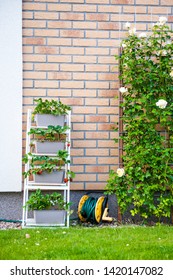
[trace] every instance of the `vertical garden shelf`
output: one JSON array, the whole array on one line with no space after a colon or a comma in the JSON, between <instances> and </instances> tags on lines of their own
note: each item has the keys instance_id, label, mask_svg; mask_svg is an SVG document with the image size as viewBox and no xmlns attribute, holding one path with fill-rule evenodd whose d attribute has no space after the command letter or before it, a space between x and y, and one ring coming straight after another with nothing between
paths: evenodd
<instances>
[{"instance_id":1,"label":"vertical garden shelf","mask_svg":"<svg viewBox=\"0 0 173 280\"><path fill-rule=\"evenodd\" d=\"M36 178L25 177L24 182L23 207L22 227L33 227L42 226L47 227L58 226L69 227L69 215L68 213L70 209L66 212L65 223L55 224L57 223L51 224L47 221L45 215L45 220L38 224L34 218L32 218L32 213L29 212L27 207L24 207L29 198L30 193L39 189L45 191L51 192L56 191L63 193L63 198L65 203L70 203L70 179L66 182L62 179L60 183L58 180L58 175L53 181L48 179L44 180L42 174L38 176L40 176L41 180L37 180ZM70 145L67 144L70 143L71 112L69 110L68 113L65 117L65 125L69 127L66 132L62 132L65 136L64 142L64 148L68 153L68 162L64 164L60 172L51 172L54 173L63 173L65 178L68 177L68 173L70 170ZM31 135L29 133L31 128L43 128L47 129L48 126L32 126L32 111L28 110L27 117L27 121L26 144L26 154L31 153L32 149ZM51 151L51 153L39 153L36 149L32 155L37 156L48 156L52 158L57 157L57 154ZM25 165L25 172L30 169L30 160ZM52 146L56 143L52 142ZM51 145L51 142L48 144Z\"/></svg>"}]
</instances>

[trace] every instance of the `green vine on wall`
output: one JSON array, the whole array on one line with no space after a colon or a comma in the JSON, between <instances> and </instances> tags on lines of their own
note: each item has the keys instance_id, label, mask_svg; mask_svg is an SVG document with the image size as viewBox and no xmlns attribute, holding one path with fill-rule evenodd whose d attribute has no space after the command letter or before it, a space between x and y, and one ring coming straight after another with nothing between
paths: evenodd
<instances>
[{"instance_id":1,"label":"green vine on wall","mask_svg":"<svg viewBox=\"0 0 173 280\"><path fill-rule=\"evenodd\" d=\"M153 215L159 218L163 216L170 217L170 209L173 204L173 45L172 32L166 24L167 19L164 17L160 17L158 22L154 24L150 32L146 33L142 33L138 35L135 28L131 28L130 23L125 23L128 30L128 36L121 42L122 52L120 56L115 56L120 63L120 75L123 85L119 90L124 100L120 106L124 109L122 118L124 131L121 137L123 143L123 168L119 168L115 171L111 170L106 189L108 193L115 193L117 198L121 213L127 210L130 205L132 206L131 213L133 215L140 214L142 218L146 219Z\"/></svg>"}]
</instances>

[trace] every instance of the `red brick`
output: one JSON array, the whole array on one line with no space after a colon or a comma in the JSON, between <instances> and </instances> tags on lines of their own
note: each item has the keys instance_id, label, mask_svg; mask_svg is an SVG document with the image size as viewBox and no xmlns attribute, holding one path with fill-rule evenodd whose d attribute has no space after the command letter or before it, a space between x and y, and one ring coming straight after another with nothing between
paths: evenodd
<instances>
[{"instance_id":1,"label":"red brick","mask_svg":"<svg viewBox=\"0 0 173 280\"><path fill-rule=\"evenodd\" d=\"M24 3L23 6L23 10L33 10L31 11L40 10L46 10L46 4L32 3Z\"/></svg>"},{"instance_id":2,"label":"red brick","mask_svg":"<svg viewBox=\"0 0 173 280\"><path fill-rule=\"evenodd\" d=\"M71 73L64 72L66 73L60 72L49 72L48 75L48 79L57 80L64 80L71 79Z\"/></svg>"},{"instance_id":3,"label":"red brick","mask_svg":"<svg viewBox=\"0 0 173 280\"><path fill-rule=\"evenodd\" d=\"M109 104L109 100L104 98L105 99L93 98L86 98L85 100L85 104L88 106L108 106Z\"/></svg>"},{"instance_id":4,"label":"red brick","mask_svg":"<svg viewBox=\"0 0 173 280\"><path fill-rule=\"evenodd\" d=\"M96 175L94 174L77 174L77 175L74 179L73 181L75 182L76 181L80 181L78 182L82 181L86 182L87 181L96 181Z\"/></svg>"},{"instance_id":5,"label":"red brick","mask_svg":"<svg viewBox=\"0 0 173 280\"><path fill-rule=\"evenodd\" d=\"M45 39L43 38L24 38L23 40L23 44L30 45L44 45L45 43Z\"/></svg>"},{"instance_id":6,"label":"red brick","mask_svg":"<svg viewBox=\"0 0 173 280\"><path fill-rule=\"evenodd\" d=\"M73 7L73 11L82 12L96 12L97 7L95 6L97 5L84 5L86 4L82 5L74 4Z\"/></svg>"},{"instance_id":7,"label":"red brick","mask_svg":"<svg viewBox=\"0 0 173 280\"><path fill-rule=\"evenodd\" d=\"M96 63L96 61L97 57L95 56L87 56L83 55L85 56L73 56L73 62L76 63L83 63L81 64L86 63L87 64L92 63Z\"/></svg>"},{"instance_id":8,"label":"red brick","mask_svg":"<svg viewBox=\"0 0 173 280\"><path fill-rule=\"evenodd\" d=\"M99 31L89 30L91 31L86 31L86 38L109 38L109 32L107 31Z\"/></svg>"},{"instance_id":9,"label":"red brick","mask_svg":"<svg viewBox=\"0 0 173 280\"><path fill-rule=\"evenodd\" d=\"M49 21L48 24L48 28L61 28L59 29L64 28L71 28L72 23L69 21Z\"/></svg>"},{"instance_id":10,"label":"red brick","mask_svg":"<svg viewBox=\"0 0 173 280\"><path fill-rule=\"evenodd\" d=\"M88 124L84 124L86 123L81 124L75 123L77 124L73 124L73 130L76 131L74 130L80 131L78 130L85 131L86 130L87 131L96 130L96 124L90 124L92 123Z\"/></svg>"},{"instance_id":11,"label":"red brick","mask_svg":"<svg viewBox=\"0 0 173 280\"><path fill-rule=\"evenodd\" d=\"M103 22L105 23L98 23L98 29L107 30L119 30L119 25L117 23L107 22L109 23Z\"/></svg>"},{"instance_id":12,"label":"red brick","mask_svg":"<svg viewBox=\"0 0 173 280\"><path fill-rule=\"evenodd\" d=\"M73 46L82 46L86 47L91 46L96 46L96 40L92 39L73 39Z\"/></svg>"},{"instance_id":13,"label":"red brick","mask_svg":"<svg viewBox=\"0 0 173 280\"><path fill-rule=\"evenodd\" d=\"M80 29L86 29L84 30L91 29L96 29L96 23L94 22L73 22L73 28Z\"/></svg>"},{"instance_id":14,"label":"red brick","mask_svg":"<svg viewBox=\"0 0 173 280\"><path fill-rule=\"evenodd\" d=\"M103 89L107 88L108 90L109 86L109 83L107 82L98 81L100 82L88 81L86 81L86 88L92 88Z\"/></svg>"},{"instance_id":15,"label":"red brick","mask_svg":"<svg viewBox=\"0 0 173 280\"><path fill-rule=\"evenodd\" d=\"M40 47L35 47L35 53L40 54L59 54L59 49L56 47L52 47L42 46L38 46Z\"/></svg>"},{"instance_id":16,"label":"red brick","mask_svg":"<svg viewBox=\"0 0 173 280\"><path fill-rule=\"evenodd\" d=\"M86 149L86 156L109 156L109 149Z\"/></svg>"},{"instance_id":17,"label":"red brick","mask_svg":"<svg viewBox=\"0 0 173 280\"><path fill-rule=\"evenodd\" d=\"M28 54L24 54L23 57L23 61L26 62L26 61L29 62L45 62L46 60L46 56L44 55L38 55Z\"/></svg>"},{"instance_id":18,"label":"red brick","mask_svg":"<svg viewBox=\"0 0 173 280\"><path fill-rule=\"evenodd\" d=\"M158 5L159 4L159 0L152 0L152 5ZM144 1L142 0L136 0L136 4L138 5L139 4L144 4ZM151 1L149 0L145 0L145 5L151 5ZM168 2L168 1L172 1L171 0L167 0L163 2L169 3Z\"/></svg>"},{"instance_id":19,"label":"red brick","mask_svg":"<svg viewBox=\"0 0 173 280\"><path fill-rule=\"evenodd\" d=\"M57 3L59 4L48 4L48 10L51 11L57 11L55 12L61 11L65 11L66 12L71 11L71 5L69 4L63 4Z\"/></svg>"},{"instance_id":20,"label":"red brick","mask_svg":"<svg viewBox=\"0 0 173 280\"><path fill-rule=\"evenodd\" d=\"M82 47L60 47L60 53L63 54L69 54L74 55L72 54L80 55L78 54L83 55L84 55L84 48Z\"/></svg>"},{"instance_id":21,"label":"red brick","mask_svg":"<svg viewBox=\"0 0 173 280\"><path fill-rule=\"evenodd\" d=\"M91 72L108 72L109 70L109 66L107 65L96 65L92 64L94 65L86 65L86 71Z\"/></svg>"},{"instance_id":22,"label":"red brick","mask_svg":"<svg viewBox=\"0 0 173 280\"><path fill-rule=\"evenodd\" d=\"M84 70L84 65L80 64L76 64L76 63L74 64L64 64L60 65L60 70L63 71L72 72L76 71L79 72L83 72Z\"/></svg>"},{"instance_id":23,"label":"red brick","mask_svg":"<svg viewBox=\"0 0 173 280\"><path fill-rule=\"evenodd\" d=\"M134 4L134 0L111 0L111 4ZM151 2L150 3L151 5Z\"/></svg>"},{"instance_id":24,"label":"red brick","mask_svg":"<svg viewBox=\"0 0 173 280\"><path fill-rule=\"evenodd\" d=\"M57 96L60 97L67 97L71 96L71 90L67 89L69 90L65 89L48 89L47 92L48 92L48 96L57 97Z\"/></svg>"},{"instance_id":25,"label":"red brick","mask_svg":"<svg viewBox=\"0 0 173 280\"><path fill-rule=\"evenodd\" d=\"M114 148L118 146L117 142L116 144L114 140L99 140L98 143L98 147L107 148L109 147L110 149L111 147Z\"/></svg>"},{"instance_id":26,"label":"red brick","mask_svg":"<svg viewBox=\"0 0 173 280\"><path fill-rule=\"evenodd\" d=\"M74 37L80 38L84 37L84 31L78 30L61 30L60 32L60 36L63 37L69 37L74 38L72 37L76 38Z\"/></svg>"},{"instance_id":27,"label":"red brick","mask_svg":"<svg viewBox=\"0 0 173 280\"><path fill-rule=\"evenodd\" d=\"M48 63L44 64L40 63L36 63L34 67L35 67L35 70L46 71L55 71L59 69L57 68L59 68L57 64Z\"/></svg>"},{"instance_id":28,"label":"red brick","mask_svg":"<svg viewBox=\"0 0 173 280\"><path fill-rule=\"evenodd\" d=\"M105 189L106 184L104 183L97 182L95 183L91 182L93 183L86 183L86 185L85 189L88 190L101 190Z\"/></svg>"},{"instance_id":29,"label":"red brick","mask_svg":"<svg viewBox=\"0 0 173 280\"><path fill-rule=\"evenodd\" d=\"M107 132L86 132L86 139L108 139L109 137L109 133Z\"/></svg>"},{"instance_id":30,"label":"red brick","mask_svg":"<svg viewBox=\"0 0 173 280\"><path fill-rule=\"evenodd\" d=\"M57 88L58 86L58 82L57 81L53 81L46 80L42 81L35 81L35 88Z\"/></svg>"},{"instance_id":31,"label":"red brick","mask_svg":"<svg viewBox=\"0 0 173 280\"><path fill-rule=\"evenodd\" d=\"M53 19L58 19L59 17L58 18L58 13L48 12L35 12L34 15L34 19L46 19L44 20Z\"/></svg>"},{"instance_id":32,"label":"red brick","mask_svg":"<svg viewBox=\"0 0 173 280\"><path fill-rule=\"evenodd\" d=\"M106 114L105 116L86 116L86 122L92 122L96 123L103 122L108 122L109 118Z\"/></svg>"},{"instance_id":33,"label":"red brick","mask_svg":"<svg viewBox=\"0 0 173 280\"><path fill-rule=\"evenodd\" d=\"M83 88L84 86L84 82L80 81L61 81L60 83L60 87L63 88Z\"/></svg>"},{"instance_id":34,"label":"red brick","mask_svg":"<svg viewBox=\"0 0 173 280\"><path fill-rule=\"evenodd\" d=\"M117 164L118 162L118 157L99 157L98 160L98 164Z\"/></svg>"},{"instance_id":35,"label":"red brick","mask_svg":"<svg viewBox=\"0 0 173 280\"><path fill-rule=\"evenodd\" d=\"M70 185L70 190L83 190L84 188L84 183L79 183L77 182L73 183L73 181Z\"/></svg>"},{"instance_id":36,"label":"red brick","mask_svg":"<svg viewBox=\"0 0 173 280\"><path fill-rule=\"evenodd\" d=\"M84 20L84 14L80 13L60 13L60 19L64 20L79 21Z\"/></svg>"},{"instance_id":37,"label":"red brick","mask_svg":"<svg viewBox=\"0 0 173 280\"><path fill-rule=\"evenodd\" d=\"M119 108L117 107L114 108L110 107L99 107L98 110L98 114L108 114L108 115L113 114L116 115L114 114L118 114L119 110Z\"/></svg>"},{"instance_id":38,"label":"red brick","mask_svg":"<svg viewBox=\"0 0 173 280\"><path fill-rule=\"evenodd\" d=\"M39 36L42 37L40 36L47 37L54 37L58 36L59 32L59 30L47 29L49 30L43 29L36 29L34 30L35 36Z\"/></svg>"},{"instance_id":39,"label":"red brick","mask_svg":"<svg viewBox=\"0 0 173 280\"><path fill-rule=\"evenodd\" d=\"M46 73L42 72L29 71L25 71L24 73L23 71L23 78L26 79L35 79L33 80L38 79L46 79Z\"/></svg>"},{"instance_id":40,"label":"red brick","mask_svg":"<svg viewBox=\"0 0 173 280\"><path fill-rule=\"evenodd\" d=\"M23 27L28 28L46 28L46 21L36 20L30 19L32 20L23 20Z\"/></svg>"},{"instance_id":41,"label":"red brick","mask_svg":"<svg viewBox=\"0 0 173 280\"><path fill-rule=\"evenodd\" d=\"M87 48L86 51L86 55L109 55L109 48Z\"/></svg>"},{"instance_id":42,"label":"red brick","mask_svg":"<svg viewBox=\"0 0 173 280\"><path fill-rule=\"evenodd\" d=\"M96 157L74 157L73 160L73 164L80 164L78 165L83 164L96 164Z\"/></svg>"},{"instance_id":43,"label":"red brick","mask_svg":"<svg viewBox=\"0 0 173 280\"><path fill-rule=\"evenodd\" d=\"M73 75L73 79L76 80L96 80L96 74L94 73L74 73Z\"/></svg>"},{"instance_id":44,"label":"red brick","mask_svg":"<svg viewBox=\"0 0 173 280\"><path fill-rule=\"evenodd\" d=\"M73 96L74 96L78 97L76 96L89 97L96 97L96 90L89 90L83 89L85 90L79 90L75 89L74 91L73 89Z\"/></svg>"},{"instance_id":45,"label":"red brick","mask_svg":"<svg viewBox=\"0 0 173 280\"><path fill-rule=\"evenodd\" d=\"M82 98L67 98L69 99L65 98L60 98L61 102L70 106L78 106L76 105L80 106L84 105L84 102Z\"/></svg>"},{"instance_id":46,"label":"red brick","mask_svg":"<svg viewBox=\"0 0 173 280\"><path fill-rule=\"evenodd\" d=\"M48 58L48 62L60 62L58 63L67 62L71 62L71 56L61 55L49 55Z\"/></svg>"},{"instance_id":47,"label":"red brick","mask_svg":"<svg viewBox=\"0 0 173 280\"><path fill-rule=\"evenodd\" d=\"M91 165L90 166L86 166L86 172L95 173L107 173L109 171L109 167L107 165L103 166L103 165L100 166L96 165L98 166Z\"/></svg>"},{"instance_id":48,"label":"red brick","mask_svg":"<svg viewBox=\"0 0 173 280\"><path fill-rule=\"evenodd\" d=\"M109 21L109 15L105 14L99 14L93 13L91 14L87 13L86 16L86 20L93 21Z\"/></svg>"},{"instance_id":49,"label":"red brick","mask_svg":"<svg viewBox=\"0 0 173 280\"><path fill-rule=\"evenodd\" d=\"M98 6L98 12L105 13L112 13L110 14L115 13L119 13L120 9L120 7L119 6L107 5L102 5Z\"/></svg>"},{"instance_id":50,"label":"red brick","mask_svg":"<svg viewBox=\"0 0 173 280\"><path fill-rule=\"evenodd\" d=\"M73 147L76 148L85 148L92 147L96 147L96 141L94 140L73 140Z\"/></svg>"},{"instance_id":51,"label":"red brick","mask_svg":"<svg viewBox=\"0 0 173 280\"><path fill-rule=\"evenodd\" d=\"M71 39L67 38L48 38L48 45L51 46L51 45L54 46L61 46L65 45L63 46L67 46L69 45L70 47L71 43Z\"/></svg>"}]
</instances>

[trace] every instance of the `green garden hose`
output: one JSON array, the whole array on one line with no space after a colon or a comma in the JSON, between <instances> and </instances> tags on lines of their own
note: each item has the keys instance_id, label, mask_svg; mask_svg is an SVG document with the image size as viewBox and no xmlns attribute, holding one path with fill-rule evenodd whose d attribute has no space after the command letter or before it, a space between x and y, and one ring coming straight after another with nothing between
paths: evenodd
<instances>
[{"instance_id":1,"label":"green garden hose","mask_svg":"<svg viewBox=\"0 0 173 280\"><path fill-rule=\"evenodd\" d=\"M89 197L88 195L84 195L81 199L78 206L78 213L79 219L83 222L100 223L101 219L102 221L102 216L107 204L108 196L104 197L105 196L98 197L100 198Z\"/></svg>"},{"instance_id":2,"label":"green garden hose","mask_svg":"<svg viewBox=\"0 0 173 280\"><path fill-rule=\"evenodd\" d=\"M86 223L87 222L95 223L96 222L95 215L95 208L98 198L89 197L84 203L82 207L81 212L80 212L82 216L86 219Z\"/></svg>"}]
</instances>

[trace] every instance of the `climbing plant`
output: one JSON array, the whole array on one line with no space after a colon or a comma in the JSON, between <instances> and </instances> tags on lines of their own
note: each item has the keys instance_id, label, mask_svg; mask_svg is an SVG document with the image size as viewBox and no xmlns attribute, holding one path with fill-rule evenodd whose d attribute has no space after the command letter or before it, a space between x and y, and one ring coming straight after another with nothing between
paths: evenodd
<instances>
[{"instance_id":1,"label":"climbing plant","mask_svg":"<svg viewBox=\"0 0 173 280\"><path fill-rule=\"evenodd\" d=\"M119 168L115 171L111 170L108 182L106 188L107 192L116 194L119 206L122 214L131 204L131 215L140 214L142 218L147 219L151 214L159 218L163 216L170 217L170 209L173 204L173 46L172 31L166 23L167 19L164 17L160 17L158 22L154 24L150 32L146 33L142 33L138 35L135 28L131 28L130 23L126 23L126 27L128 31L127 37L122 41L121 46L122 51L120 56L115 57L119 60L122 85L119 90L121 93L123 100L120 106L124 109L122 118L123 124L123 133L120 137L123 142L123 168Z\"/></svg>"}]
</instances>

